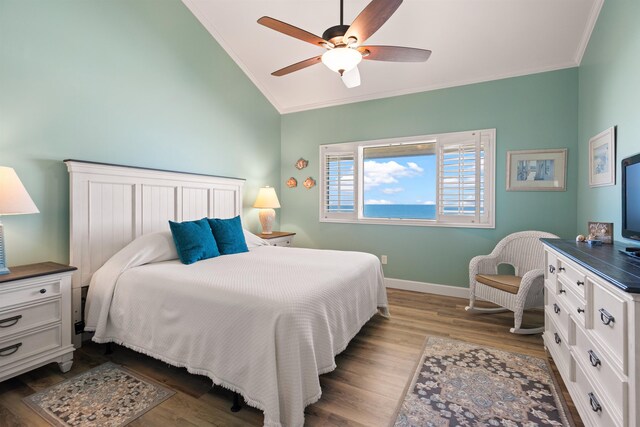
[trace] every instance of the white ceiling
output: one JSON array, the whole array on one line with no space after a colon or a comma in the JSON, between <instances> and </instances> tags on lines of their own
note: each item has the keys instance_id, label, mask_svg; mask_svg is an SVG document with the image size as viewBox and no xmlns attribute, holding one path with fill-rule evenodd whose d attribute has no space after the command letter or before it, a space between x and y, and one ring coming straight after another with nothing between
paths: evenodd
<instances>
[{"instance_id":1,"label":"white ceiling","mask_svg":"<svg viewBox=\"0 0 640 427\"><path fill-rule=\"evenodd\" d=\"M270 73L285 66L321 54L323 49L284 35L256 23L257 19L265 15L281 20L320 36L329 27L339 24L339 0L183 0L183 2L276 108L281 113L286 113L448 87L577 66L580 62L604 0L406 0L381 29L368 39L365 44L394 45L430 49L434 53L426 63L395 63L365 60L359 66L362 82L361 86L347 90L337 75L321 64L281 77L273 77ZM349 24L370 1L366 0L345 0L345 24Z\"/></svg>"}]
</instances>

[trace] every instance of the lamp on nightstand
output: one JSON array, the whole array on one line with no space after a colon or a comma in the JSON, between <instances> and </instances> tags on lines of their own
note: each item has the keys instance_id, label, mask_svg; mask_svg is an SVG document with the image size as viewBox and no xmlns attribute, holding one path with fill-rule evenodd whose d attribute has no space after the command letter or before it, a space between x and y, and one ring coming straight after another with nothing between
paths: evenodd
<instances>
[{"instance_id":1,"label":"lamp on nightstand","mask_svg":"<svg viewBox=\"0 0 640 427\"><path fill-rule=\"evenodd\" d=\"M4 231L1 219L1 215L11 215L35 213L39 213L38 209L29 195L13 168L7 167L0 167L0 275L8 274L10 271L6 266L4 239Z\"/></svg>"},{"instance_id":2,"label":"lamp on nightstand","mask_svg":"<svg viewBox=\"0 0 640 427\"><path fill-rule=\"evenodd\" d=\"M257 198L254 204L254 208L260 208L259 217L263 234L272 234L272 228L275 217L275 213L274 209L281 207L274 188L266 186L266 187L260 188Z\"/></svg>"}]
</instances>

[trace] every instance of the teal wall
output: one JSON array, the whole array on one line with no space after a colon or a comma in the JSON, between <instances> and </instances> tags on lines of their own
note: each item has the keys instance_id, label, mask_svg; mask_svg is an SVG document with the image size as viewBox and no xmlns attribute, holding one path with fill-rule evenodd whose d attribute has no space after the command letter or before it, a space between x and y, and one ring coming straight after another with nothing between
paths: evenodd
<instances>
[{"instance_id":1,"label":"teal wall","mask_svg":"<svg viewBox=\"0 0 640 427\"><path fill-rule=\"evenodd\" d=\"M3 217L7 240L8 264L13 265L46 260L68 261L68 176L62 159L70 158L247 178L244 203L250 207L260 185L280 186L280 115L179 0L111 0L107 1L57 0L0 0L0 165L14 167L40 210L41 214ZM252 229L258 228L255 209L247 209L245 218Z\"/></svg>"},{"instance_id":2,"label":"teal wall","mask_svg":"<svg viewBox=\"0 0 640 427\"><path fill-rule=\"evenodd\" d=\"M579 158L577 232L586 233L588 221L614 222L615 240L622 240L621 235L621 178L620 161L624 158L640 152L640 26L637 21L640 16L640 3L636 0L605 1L579 69ZM588 184L588 142L589 138L612 126L617 126L616 185L591 189Z\"/></svg>"},{"instance_id":3,"label":"teal wall","mask_svg":"<svg viewBox=\"0 0 640 427\"><path fill-rule=\"evenodd\" d=\"M281 195L281 228L297 232L296 245L314 247L366 251L378 255L388 255L385 277L459 286L468 286L468 262L474 255L489 253L499 239L515 231L536 229L552 232L570 238L575 230L577 187L578 72L576 68L459 87L284 115L281 126L282 138L282 181L293 175L301 183L307 175L319 178L319 145L323 144L489 128L497 128L496 193L496 229L477 229L320 223L318 186L309 191L300 186L294 189L283 188ZM568 148L568 175L566 192L506 192L505 170L507 150ZM300 156L310 160L310 167L298 172L293 165Z\"/></svg>"}]
</instances>

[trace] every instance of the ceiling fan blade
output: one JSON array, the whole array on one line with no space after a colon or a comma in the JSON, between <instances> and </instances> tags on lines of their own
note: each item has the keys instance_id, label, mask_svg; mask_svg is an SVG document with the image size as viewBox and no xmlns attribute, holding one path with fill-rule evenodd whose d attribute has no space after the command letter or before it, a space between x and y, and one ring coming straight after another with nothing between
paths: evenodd
<instances>
[{"instance_id":1,"label":"ceiling fan blade","mask_svg":"<svg viewBox=\"0 0 640 427\"><path fill-rule=\"evenodd\" d=\"M358 69L359 68L355 67L351 70L343 73L344 74L340 77L347 88L353 88L359 86L361 83L360 74Z\"/></svg>"},{"instance_id":2,"label":"ceiling fan blade","mask_svg":"<svg viewBox=\"0 0 640 427\"><path fill-rule=\"evenodd\" d=\"M291 73L308 67L321 62L321 55L313 57L288 66L271 73L274 76L283 76Z\"/></svg>"},{"instance_id":3,"label":"ceiling fan blade","mask_svg":"<svg viewBox=\"0 0 640 427\"><path fill-rule=\"evenodd\" d=\"M351 37L355 37L359 46L368 38L376 32L391 16L401 4L403 0L372 0L355 19L345 34L343 40L347 40Z\"/></svg>"},{"instance_id":4,"label":"ceiling fan blade","mask_svg":"<svg viewBox=\"0 0 640 427\"><path fill-rule=\"evenodd\" d=\"M284 34L298 39L322 47L328 42L321 38L313 34L294 26L267 16L264 16L257 20L258 23L276 31L280 32Z\"/></svg>"},{"instance_id":5,"label":"ceiling fan blade","mask_svg":"<svg viewBox=\"0 0 640 427\"><path fill-rule=\"evenodd\" d=\"M429 58L432 52L430 50L406 47L392 46L362 46L357 49L363 54L363 59L370 60L401 62L424 62Z\"/></svg>"}]
</instances>

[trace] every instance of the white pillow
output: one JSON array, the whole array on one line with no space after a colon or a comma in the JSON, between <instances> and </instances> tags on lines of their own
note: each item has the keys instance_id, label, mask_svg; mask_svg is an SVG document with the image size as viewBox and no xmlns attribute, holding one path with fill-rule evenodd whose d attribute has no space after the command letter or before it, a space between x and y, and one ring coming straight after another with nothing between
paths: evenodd
<instances>
[{"instance_id":1,"label":"white pillow","mask_svg":"<svg viewBox=\"0 0 640 427\"><path fill-rule=\"evenodd\" d=\"M266 240L262 239L254 234L245 229L243 229L244 234L246 242L248 248L263 246L269 246L269 244Z\"/></svg>"}]
</instances>

